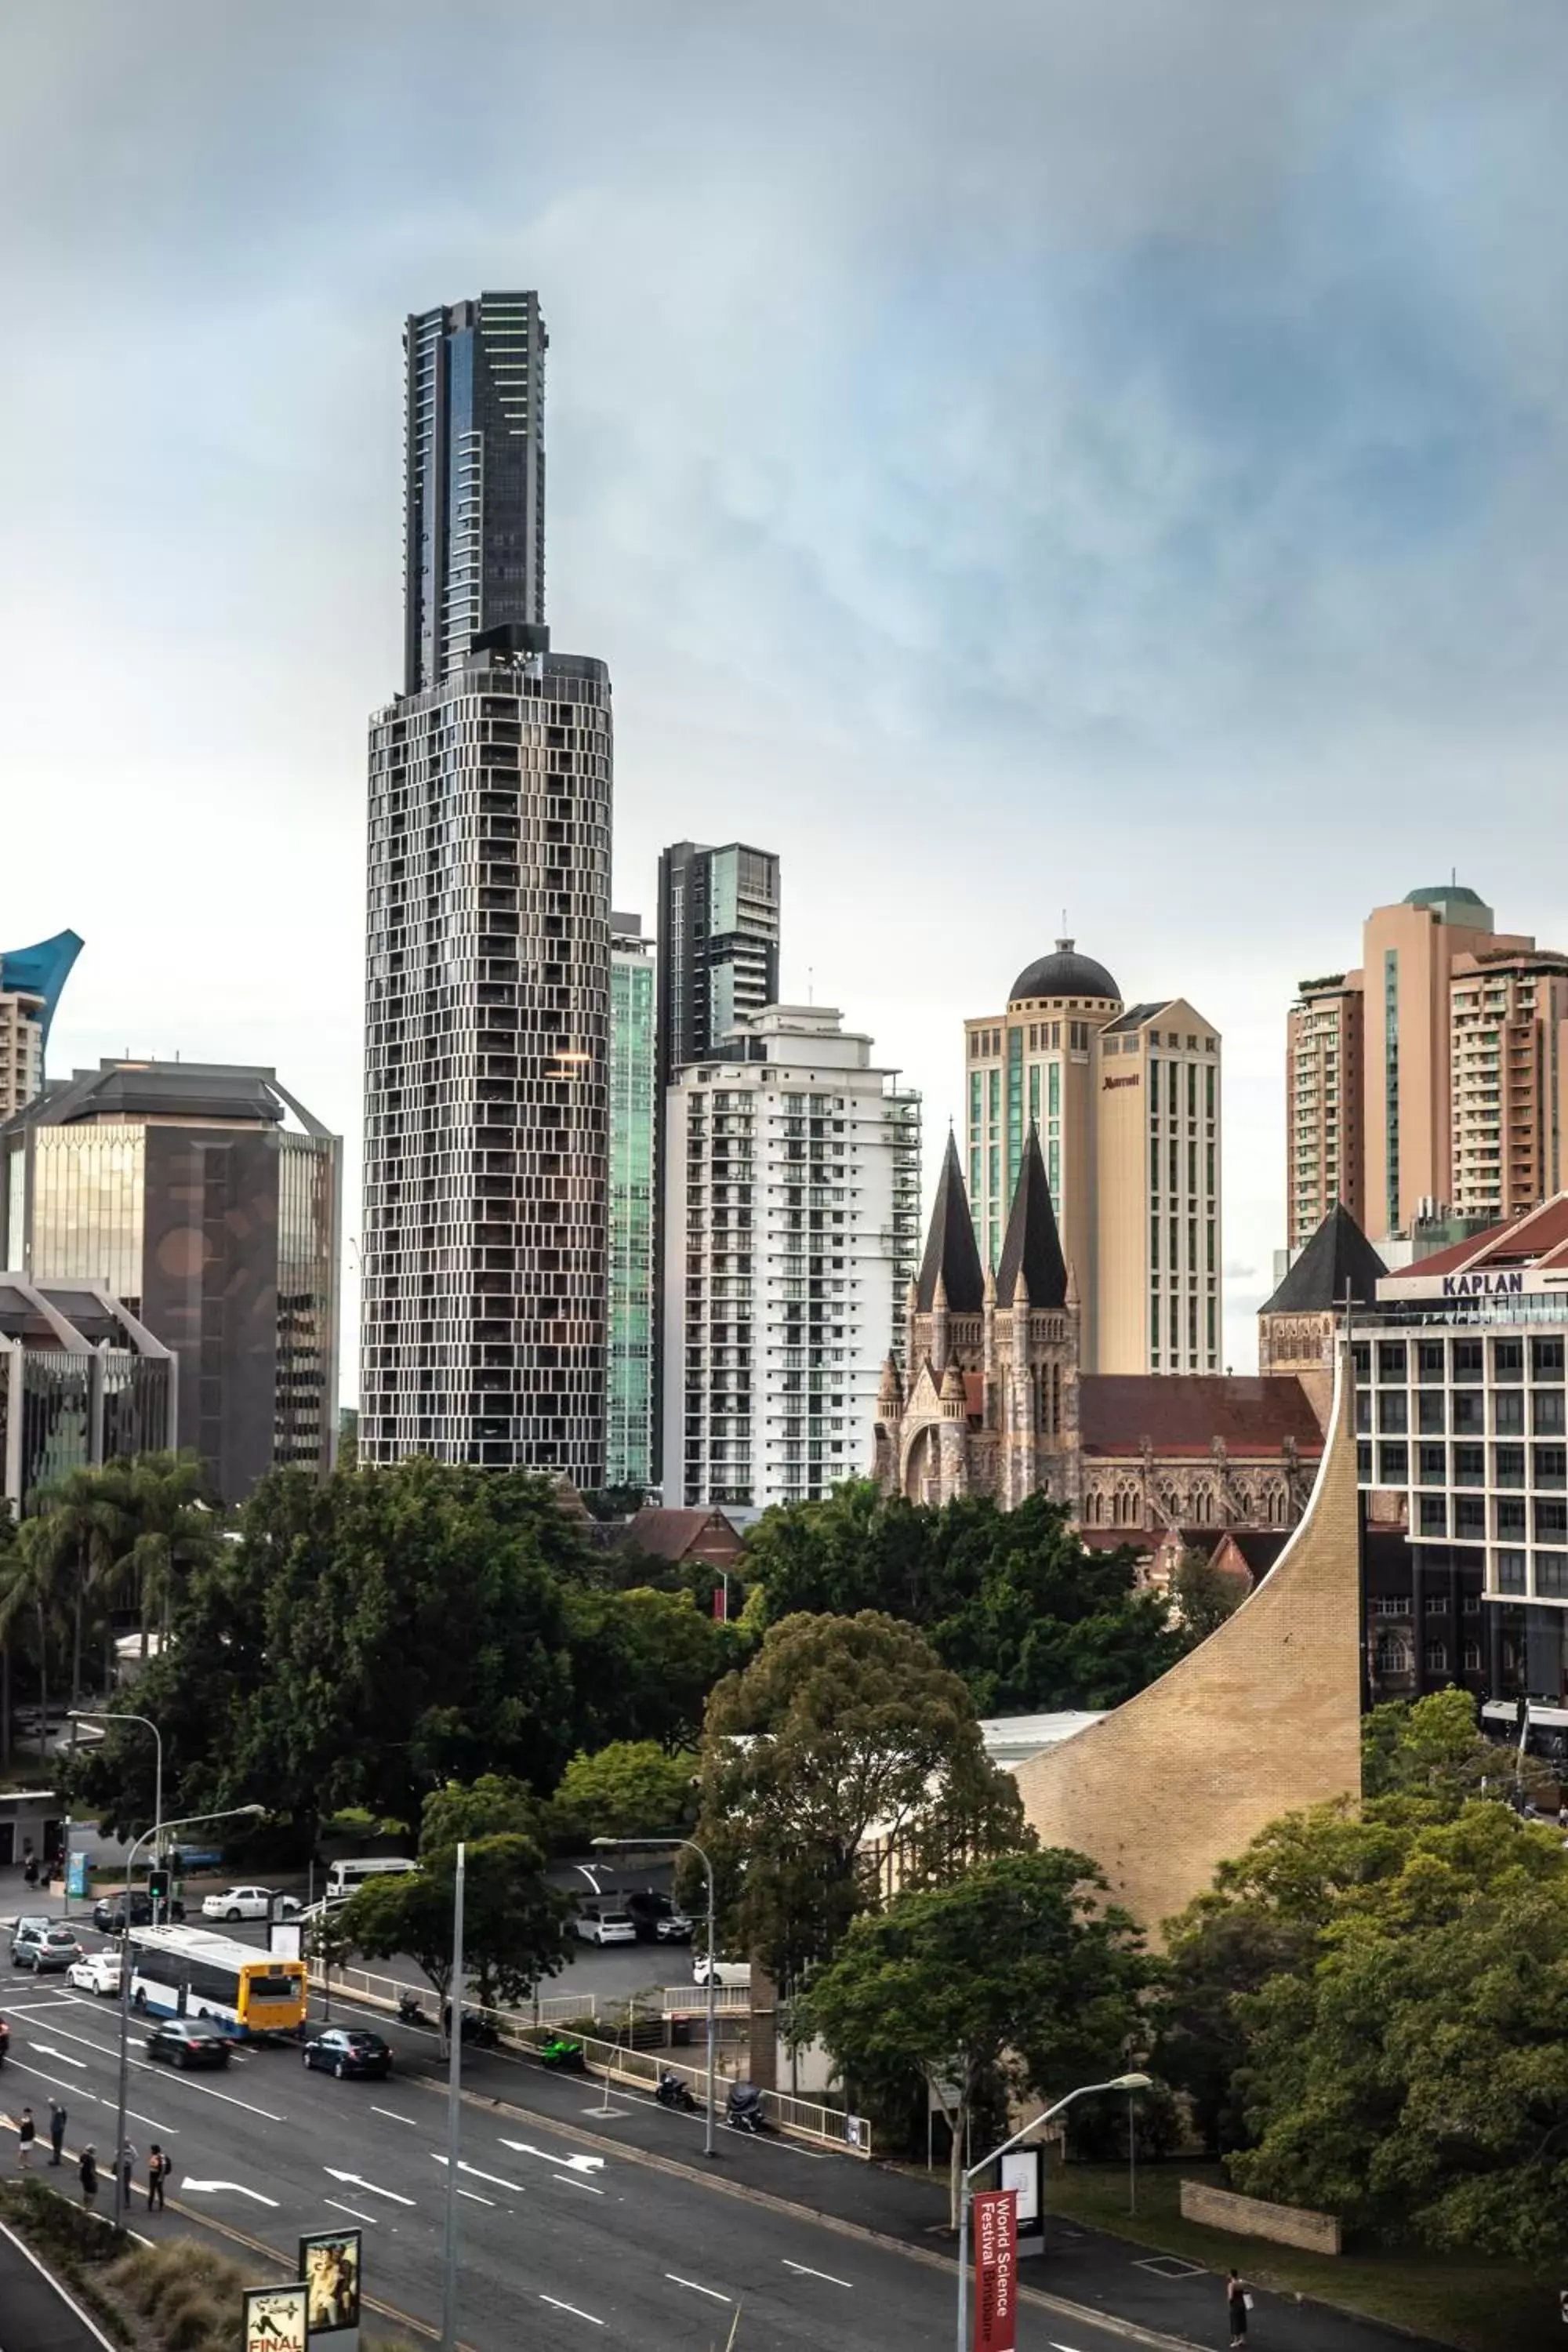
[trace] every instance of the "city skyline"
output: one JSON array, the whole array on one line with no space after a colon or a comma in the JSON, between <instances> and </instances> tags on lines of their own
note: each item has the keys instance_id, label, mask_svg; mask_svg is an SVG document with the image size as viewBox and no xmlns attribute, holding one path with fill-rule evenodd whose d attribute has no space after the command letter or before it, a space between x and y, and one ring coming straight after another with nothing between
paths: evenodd
<instances>
[{"instance_id":1,"label":"city skyline","mask_svg":"<svg viewBox=\"0 0 1568 2352\"><path fill-rule=\"evenodd\" d=\"M1555 661L1568 442L1554 305L1511 266L1519 223L1568 215L1527 6L1477 30L1457 7L1427 14L1427 74L1380 74L1382 8L1351 25L1229 27L1247 107L1217 109L1199 71L1215 20L1157 8L1142 54L1082 24L1040 75L1042 30L1003 10L986 56L918 6L894 43L867 26L850 38L851 105L824 105L788 149L754 100L801 68L754 23L693 80L633 25L592 123L551 105L604 63L588 32L531 44L523 139L500 68L462 125L411 138L431 53L410 13L390 17L376 103L315 115L305 89L351 89L358 60L337 27L303 28L298 11L174 48L174 12L152 8L132 47L120 12L89 7L68 64L41 23L11 28L15 89L58 89L87 126L142 101L135 135L85 142L67 184L28 111L8 145L28 188L15 268L56 363L1 393L13 450L64 431L77 455L67 484L18 475L12 529L33 560L5 604L28 693L9 750L30 799L31 855L0 895L8 936L114 938L127 889L155 914L132 964L96 947L64 997L50 1055L57 1070L132 1049L287 1066L331 1126L356 1137L361 726L397 677L402 411L386 388L398 320L480 285L538 287L552 323L552 579L557 642L595 646L615 670L624 771L615 898L650 905L658 847L678 836L767 841L793 877L784 996L838 1003L927 1099L928 1169L962 1092L951 1034L1063 925L1116 970L1175 973L1226 1039L1226 1359L1243 1367L1284 1224L1279 1023L1300 976L1412 881L1411 795L1436 871L1474 869L1511 925L1545 941L1568 937L1562 881L1531 840L1551 796L1564 694ZM1444 89L1489 91L1489 173L1441 164ZM112 770L58 717L87 643L117 728ZM940 122L962 203L931 206L929 140ZM100 400L87 320L114 346L120 398ZM717 226L701 189L718 173L740 192ZM950 924L985 929L957 968ZM172 380L200 383L199 413L167 398ZM236 216L268 224L237 254Z\"/></svg>"}]
</instances>

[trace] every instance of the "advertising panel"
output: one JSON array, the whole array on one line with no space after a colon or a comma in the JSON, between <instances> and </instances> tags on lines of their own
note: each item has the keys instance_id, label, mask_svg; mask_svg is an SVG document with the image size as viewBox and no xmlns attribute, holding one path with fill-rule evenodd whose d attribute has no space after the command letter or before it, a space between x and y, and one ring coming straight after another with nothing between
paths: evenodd
<instances>
[{"instance_id":1,"label":"advertising panel","mask_svg":"<svg viewBox=\"0 0 1568 2352\"><path fill-rule=\"evenodd\" d=\"M1019 2255L1043 2252L1045 2148L1037 2143L1005 2153L1000 2161L1000 2188L1015 2193L1016 2233Z\"/></svg>"},{"instance_id":2,"label":"advertising panel","mask_svg":"<svg viewBox=\"0 0 1568 2352\"><path fill-rule=\"evenodd\" d=\"M973 2207L975 2264L973 2352L1016 2352L1016 2226L1015 2192L1008 2189L977 2193Z\"/></svg>"},{"instance_id":3,"label":"advertising panel","mask_svg":"<svg viewBox=\"0 0 1568 2352\"><path fill-rule=\"evenodd\" d=\"M307 2290L303 2284L247 2291L244 2296L243 2352L307 2352Z\"/></svg>"},{"instance_id":4,"label":"advertising panel","mask_svg":"<svg viewBox=\"0 0 1568 2352\"><path fill-rule=\"evenodd\" d=\"M307 2328L310 2352L358 2352L362 2278L360 2230L340 2230L315 2233L300 2239L300 2270L308 2293Z\"/></svg>"}]
</instances>

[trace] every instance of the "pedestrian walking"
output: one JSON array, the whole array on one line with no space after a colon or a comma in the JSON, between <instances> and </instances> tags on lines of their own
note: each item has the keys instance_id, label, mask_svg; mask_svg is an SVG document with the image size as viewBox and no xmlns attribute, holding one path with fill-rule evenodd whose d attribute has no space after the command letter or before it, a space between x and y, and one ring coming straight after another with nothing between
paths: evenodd
<instances>
[{"instance_id":1,"label":"pedestrian walking","mask_svg":"<svg viewBox=\"0 0 1568 2352\"><path fill-rule=\"evenodd\" d=\"M63 2143L68 2121L67 2108L58 2097L52 2097L50 2105L48 2127L52 2151L50 2165L58 2168L62 2162Z\"/></svg>"},{"instance_id":2,"label":"pedestrian walking","mask_svg":"<svg viewBox=\"0 0 1568 2352\"><path fill-rule=\"evenodd\" d=\"M1232 2352L1247 2345L1247 2321L1252 2301L1250 2291L1234 2266L1229 2273L1226 2284L1227 2304Z\"/></svg>"},{"instance_id":3,"label":"pedestrian walking","mask_svg":"<svg viewBox=\"0 0 1568 2352\"><path fill-rule=\"evenodd\" d=\"M121 2145L120 2166L123 2207L127 2211L131 2208L133 2174L139 2153L134 2145L128 2139Z\"/></svg>"},{"instance_id":4,"label":"pedestrian walking","mask_svg":"<svg viewBox=\"0 0 1568 2352\"><path fill-rule=\"evenodd\" d=\"M25 2171L30 2168L33 2147L36 2138L36 2126L30 2106L23 2106L17 2128L19 2167Z\"/></svg>"},{"instance_id":5,"label":"pedestrian walking","mask_svg":"<svg viewBox=\"0 0 1568 2352\"><path fill-rule=\"evenodd\" d=\"M89 2144L83 2148L79 2164L79 2172L84 2206L89 2210L93 2207L99 2184L99 2177L94 2147Z\"/></svg>"},{"instance_id":6,"label":"pedestrian walking","mask_svg":"<svg viewBox=\"0 0 1568 2352\"><path fill-rule=\"evenodd\" d=\"M156 2142L150 2148L147 2198L148 2211L164 2210L164 2186L168 2176L173 2169L172 2161Z\"/></svg>"}]
</instances>

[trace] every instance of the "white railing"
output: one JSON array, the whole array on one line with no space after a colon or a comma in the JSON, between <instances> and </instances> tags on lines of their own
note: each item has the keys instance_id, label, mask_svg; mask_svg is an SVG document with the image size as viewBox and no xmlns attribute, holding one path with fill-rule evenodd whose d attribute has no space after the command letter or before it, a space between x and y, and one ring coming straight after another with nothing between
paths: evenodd
<instances>
[{"instance_id":1,"label":"white railing","mask_svg":"<svg viewBox=\"0 0 1568 2352\"><path fill-rule=\"evenodd\" d=\"M352 1967L335 1965L326 1973L318 1958L309 1962L310 1983L318 1990L347 1995L395 2011L405 1997L411 1997L434 2022L437 2001L434 1988ZM598 2004L594 1995L558 1994L536 1996L527 2011L479 2011L477 2005L466 2000L464 2006L490 2018L498 2026L568 2023L597 2021Z\"/></svg>"},{"instance_id":2,"label":"white railing","mask_svg":"<svg viewBox=\"0 0 1568 2352\"><path fill-rule=\"evenodd\" d=\"M699 1984L661 1987L658 1995L663 2016L702 2016L706 2014L707 1989ZM716 2011L722 2014L749 2013L752 2006L750 1988L721 1985L714 1988L714 2004Z\"/></svg>"}]
</instances>

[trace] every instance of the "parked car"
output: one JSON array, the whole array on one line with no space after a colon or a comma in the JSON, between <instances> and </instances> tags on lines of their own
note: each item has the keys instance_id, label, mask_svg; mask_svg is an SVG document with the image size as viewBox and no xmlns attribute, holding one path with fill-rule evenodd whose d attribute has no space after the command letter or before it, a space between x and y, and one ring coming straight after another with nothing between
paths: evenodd
<instances>
[{"instance_id":1,"label":"parked car","mask_svg":"<svg viewBox=\"0 0 1568 2352\"><path fill-rule=\"evenodd\" d=\"M153 1907L151 1896L142 1889L136 1889L129 1895L103 1896L94 1904L91 1924L101 1933L119 1935L124 1933L128 1900L131 1924L133 1927L153 1924ZM186 1916L184 1903L177 1898L170 1897L160 1906L160 1924L181 1924Z\"/></svg>"},{"instance_id":2,"label":"parked car","mask_svg":"<svg viewBox=\"0 0 1568 2352\"><path fill-rule=\"evenodd\" d=\"M68 1927L56 1922L30 1919L18 1923L12 1935L11 1959L13 1968L30 1968L36 1974L58 1969L63 1971L83 1957L83 1948Z\"/></svg>"},{"instance_id":3,"label":"parked car","mask_svg":"<svg viewBox=\"0 0 1568 2352\"><path fill-rule=\"evenodd\" d=\"M752 1979L751 1962L743 1960L734 1960L719 1958L710 1960L706 1954L698 1954L693 1958L692 1976L695 1984L706 1986L710 1971L716 1986L750 1989Z\"/></svg>"},{"instance_id":4,"label":"parked car","mask_svg":"<svg viewBox=\"0 0 1568 2352\"><path fill-rule=\"evenodd\" d=\"M231 2053L231 2039L213 2021L197 2018L174 2018L157 2022L146 2034L145 2046L149 2059L165 2059L182 2071L199 2066L226 2067Z\"/></svg>"},{"instance_id":5,"label":"parked car","mask_svg":"<svg viewBox=\"0 0 1568 2352\"><path fill-rule=\"evenodd\" d=\"M583 1940L597 1945L629 1943L637 1941L637 1930L633 1918L626 1910L611 1910L580 1913L575 1921L576 1933Z\"/></svg>"},{"instance_id":6,"label":"parked car","mask_svg":"<svg viewBox=\"0 0 1568 2352\"><path fill-rule=\"evenodd\" d=\"M72 1962L67 1971L67 1981L71 1986L96 1995L118 1995L121 1990L121 1959L117 1951L103 1950L87 1955Z\"/></svg>"},{"instance_id":7,"label":"parked car","mask_svg":"<svg viewBox=\"0 0 1568 2352\"><path fill-rule=\"evenodd\" d=\"M265 1887L244 1885L205 1896L201 1906L203 1917L235 1922L242 1920L266 1920L272 1916L286 1918L296 1916L302 1906L293 1895L275 1895Z\"/></svg>"},{"instance_id":8,"label":"parked car","mask_svg":"<svg viewBox=\"0 0 1568 2352\"><path fill-rule=\"evenodd\" d=\"M693 1920L674 1904L669 1896L654 1889L634 1891L626 1899L626 1909L632 1918L638 1940L664 1943L689 1941L693 1932Z\"/></svg>"},{"instance_id":9,"label":"parked car","mask_svg":"<svg viewBox=\"0 0 1568 2352\"><path fill-rule=\"evenodd\" d=\"M351 2076L386 2077L392 2067L392 2052L387 2042L376 2032L362 2030L331 2029L320 2033L303 2046L302 2057L305 2068L329 2071L339 2080Z\"/></svg>"}]
</instances>

